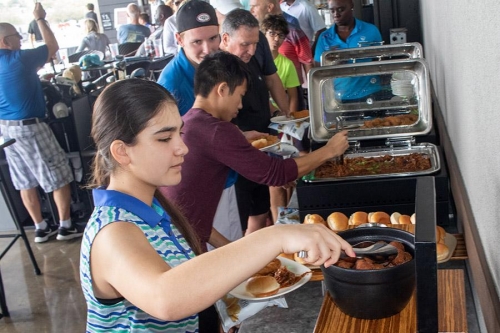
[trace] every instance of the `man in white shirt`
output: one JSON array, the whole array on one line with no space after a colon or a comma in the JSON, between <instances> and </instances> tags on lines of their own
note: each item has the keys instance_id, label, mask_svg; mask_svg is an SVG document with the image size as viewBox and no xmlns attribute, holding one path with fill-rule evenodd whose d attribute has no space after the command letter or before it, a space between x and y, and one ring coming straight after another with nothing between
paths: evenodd
<instances>
[{"instance_id":1,"label":"man in white shirt","mask_svg":"<svg viewBox=\"0 0 500 333\"><path fill-rule=\"evenodd\" d=\"M317 38L326 28L325 22L320 15L317 8L311 3L307 0L284 0L280 5L282 11L287 13L297 18L300 26L309 39L313 46Z\"/></svg>"},{"instance_id":2,"label":"man in white shirt","mask_svg":"<svg viewBox=\"0 0 500 333\"><path fill-rule=\"evenodd\" d=\"M162 36L163 50L164 54L171 54L175 55L178 53L179 47L176 40L175 35L177 32L177 28L176 17L177 11L184 2L183 0L176 0L172 2L175 13L166 20L163 27L163 38Z\"/></svg>"},{"instance_id":3,"label":"man in white shirt","mask_svg":"<svg viewBox=\"0 0 500 333\"><path fill-rule=\"evenodd\" d=\"M146 55L146 43L152 44L154 40L160 40L161 42L160 52L159 56L163 56L166 54L163 49L163 33L165 21L170 17L173 16L173 10L168 6L161 4L156 7L155 20L158 25L158 27L139 48L136 53L136 56L142 56Z\"/></svg>"}]
</instances>

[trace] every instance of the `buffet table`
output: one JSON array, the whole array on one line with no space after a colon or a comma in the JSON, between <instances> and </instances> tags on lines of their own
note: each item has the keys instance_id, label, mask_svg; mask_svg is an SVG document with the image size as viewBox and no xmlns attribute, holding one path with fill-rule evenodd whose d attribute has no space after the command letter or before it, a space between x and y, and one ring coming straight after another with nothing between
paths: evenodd
<instances>
[{"instance_id":1,"label":"buffet table","mask_svg":"<svg viewBox=\"0 0 500 333\"><path fill-rule=\"evenodd\" d=\"M244 333L257 332L296 333L309 332L319 333L334 332L365 333L372 332L415 332L416 324L416 302L414 296L410 301L407 307L399 314L388 318L377 320L363 320L350 317L342 313L336 306L327 292L323 293L323 288L322 284L323 276L319 269L313 269L313 275L310 282L293 292L285 296L289 307L288 309L273 307L267 308L242 323L239 332ZM440 264L438 271L438 310L439 314L438 325L440 332L467 332L469 327L473 332L477 326L476 320L471 310L473 303L468 284L468 279L463 269L458 264L468 257L462 235L456 233L457 245L449 263ZM394 227L409 231L414 233L414 225L394 225Z\"/></svg>"},{"instance_id":2,"label":"buffet table","mask_svg":"<svg viewBox=\"0 0 500 333\"><path fill-rule=\"evenodd\" d=\"M386 333L407 332L416 332L416 301L414 296L408 304L399 314L386 318L374 320L358 319L348 316L341 312L332 300L328 292L324 298L316 325L313 332L318 333L336 332L343 333L363 333L382 332ZM439 315L438 322L439 332L467 332L466 303L464 283L464 274L463 270L451 269L438 270L438 311Z\"/></svg>"},{"instance_id":3,"label":"buffet table","mask_svg":"<svg viewBox=\"0 0 500 333\"><path fill-rule=\"evenodd\" d=\"M365 320L353 318L346 315L338 309L328 293L322 296L322 283L317 281L309 282L297 290L285 296L289 307L288 309L273 307L267 308L242 323L240 328L239 333L273 332L278 333L305 333L310 332L319 333L336 332L363 333L382 332L386 333L397 332L416 332L416 306L414 296L410 301L407 307L399 314L388 318L376 320ZM467 279L463 269L438 269L438 288L439 332L468 332L468 323L472 314L468 310L472 300L466 291L466 285ZM472 321L472 326L477 327L476 322Z\"/></svg>"}]
</instances>

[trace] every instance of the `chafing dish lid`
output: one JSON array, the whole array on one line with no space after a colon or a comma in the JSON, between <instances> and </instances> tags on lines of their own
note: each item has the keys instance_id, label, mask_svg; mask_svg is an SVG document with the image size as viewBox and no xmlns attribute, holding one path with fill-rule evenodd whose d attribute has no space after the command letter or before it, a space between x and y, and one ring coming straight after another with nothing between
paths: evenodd
<instances>
[{"instance_id":1,"label":"chafing dish lid","mask_svg":"<svg viewBox=\"0 0 500 333\"><path fill-rule=\"evenodd\" d=\"M321 56L321 66L325 66L347 64L365 60L381 61L407 59L414 59L423 58L423 49L420 43L413 43L394 44L386 45L362 47L358 48L336 49L324 52Z\"/></svg>"},{"instance_id":2,"label":"chafing dish lid","mask_svg":"<svg viewBox=\"0 0 500 333\"><path fill-rule=\"evenodd\" d=\"M359 139L376 139L406 136L424 135L430 132L432 125L432 114L430 96L429 71L424 59L409 59L377 62L365 62L333 66L324 66L311 69L308 74L310 119L312 139L318 142L326 141L340 130L345 129L349 130L349 137ZM406 122L399 123L402 119Z\"/></svg>"}]
</instances>

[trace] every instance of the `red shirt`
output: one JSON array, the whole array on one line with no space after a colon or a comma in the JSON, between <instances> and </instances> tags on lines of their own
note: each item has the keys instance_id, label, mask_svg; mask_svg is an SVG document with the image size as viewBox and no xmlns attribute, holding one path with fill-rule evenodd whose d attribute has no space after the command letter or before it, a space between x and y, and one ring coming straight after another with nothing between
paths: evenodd
<instances>
[{"instance_id":1,"label":"red shirt","mask_svg":"<svg viewBox=\"0 0 500 333\"><path fill-rule=\"evenodd\" d=\"M289 33L281 46L278 51L278 52L286 57L291 60L294 64L298 74L301 85L304 81L302 74L301 64L312 64L313 58L312 51L309 40L303 31L295 28L291 25L289 25Z\"/></svg>"}]
</instances>

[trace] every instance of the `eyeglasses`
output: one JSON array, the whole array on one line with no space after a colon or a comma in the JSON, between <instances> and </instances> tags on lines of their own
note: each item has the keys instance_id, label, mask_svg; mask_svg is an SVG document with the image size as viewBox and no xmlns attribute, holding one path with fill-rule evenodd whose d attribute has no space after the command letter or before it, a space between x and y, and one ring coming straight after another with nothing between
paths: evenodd
<instances>
[{"instance_id":1,"label":"eyeglasses","mask_svg":"<svg viewBox=\"0 0 500 333\"><path fill-rule=\"evenodd\" d=\"M284 40L286 37L286 35L282 33L277 33L273 31L269 31L271 30L267 31L267 34L272 38L274 38L278 37L280 41L281 40Z\"/></svg>"},{"instance_id":2,"label":"eyeglasses","mask_svg":"<svg viewBox=\"0 0 500 333\"><path fill-rule=\"evenodd\" d=\"M20 39L22 39L22 36L18 33L17 32L14 34L12 34L4 36L4 38L11 37L11 36L15 36L19 38Z\"/></svg>"}]
</instances>

